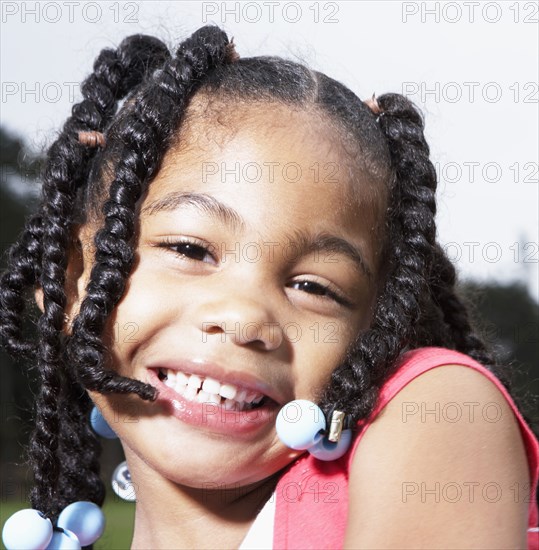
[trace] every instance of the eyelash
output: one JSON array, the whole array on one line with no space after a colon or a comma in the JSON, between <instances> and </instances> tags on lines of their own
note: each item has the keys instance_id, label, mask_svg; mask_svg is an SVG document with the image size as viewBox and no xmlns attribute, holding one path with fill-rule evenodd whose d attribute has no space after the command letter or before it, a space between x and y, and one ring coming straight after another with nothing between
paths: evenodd
<instances>
[{"instance_id":1,"label":"eyelash","mask_svg":"<svg viewBox=\"0 0 539 550\"><path fill-rule=\"evenodd\" d=\"M185 240L178 241L166 240L157 245L170 250L180 257L195 261L204 261L192 258L186 254L174 249L182 246L186 246L194 247L199 250L204 251L205 255L208 254L215 260L215 259L211 253L208 246L197 241L185 239Z\"/></svg>"},{"instance_id":2,"label":"eyelash","mask_svg":"<svg viewBox=\"0 0 539 550\"><path fill-rule=\"evenodd\" d=\"M186 254L176 249L182 246L186 246L194 247L211 256L215 261L215 259L209 250L209 247L197 241L188 239L175 241L168 239L156 245L169 250L178 256L194 261L205 261L198 259L192 258ZM307 293L312 295L324 298L325 296L346 307L353 307L352 303L340 294L331 289L330 285L325 285L314 281L306 280L300 280L298 281L294 281L293 284L308 284L313 285L325 293L323 294L316 292Z\"/></svg>"}]
</instances>

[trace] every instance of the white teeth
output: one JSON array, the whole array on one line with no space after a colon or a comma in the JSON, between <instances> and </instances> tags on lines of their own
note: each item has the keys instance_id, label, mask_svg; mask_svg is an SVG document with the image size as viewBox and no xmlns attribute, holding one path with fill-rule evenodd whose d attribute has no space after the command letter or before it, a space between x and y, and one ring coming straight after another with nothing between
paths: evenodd
<instances>
[{"instance_id":1,"label":"white teeth","mask_svg":"<svg viewBox=\"0 0 539 550\"><path fill-rule=\"evenodd\" d=\"M221 398L219 395L211 393L206 392L202 390L198 394L196 399L199 403L214 404L219 405L221 402Z\"/></svg>"},{"instance_id":2,"label":"white teeth","mask_svg":"<svg viewBox=\"0 0 539 550\"><path fill-rule=\"evenodd\" d=\"M258 395L257 392L252 391L252 392L247 393L246 398L245 396L245 401L249 403L253 401L257 396Z\"/></svg>"},{"instance_id":3,"label":"white teeth","mask_svg":"<svg viewBox=\"0 0 539 550\"><path fill-rule=\"evenodd\" d=\"M224 403L224 406L226 410L235 410L239 409L239 404L238 402L231 399L226 399Z\"/></svg>"},{"instance_id":4,"label":"white teeth","mask_svg":"<svg viewBox=\"0 0 539 550\"><path fill-rule=\"evenodd\" d=\"M218 405L220 405L221 401L221 397L218 395L213 393L209 393L207 402L212 403Z\"/></svg>"},{"instance_id":5,"label":"white teeth","mask_svg":"<svg viewBox=\"0 0 539 550\"><path fill-rule=\"evenodd\" d=\"M260 403L264 397L263 394L250 390L243 389L239 390L235 385L227 383L222 384L217 380L209 377L204 378L194 374L187 374L180 371L165 369L161 369L161 374L166 374L166 378L163 383L188 400L203 403L213 403L219 405L223 405L226 410L242 410L248 405L255 405ZM224 400L221 404L221 396Z\"/></svg>"},{"instance_id":6,"label":"white teeth","mask_svg":"<svg viewBox=\"0 0 539 550\"><path fill-rule=\"evenodd\" d=\"M207 392L211 394L219 394L219 392L221 384L217 380L210 378L206 378L203 383L202 388L205 392Z\"/></svg>"},{"instance_id":7,"label":"white teeth","mask_svg":"<svg viewBox=\"0 0 539 550\"><path fill-rule=\"evenodd\" d=\"M197 389L193 387L187 386L187 389L185 390L184 397L188 400L194 401L196 399L197 393Z\"/></svg>"},{"instance_id":8,"label":"white teeth","mask_svg":"<svg viewBox=\"0 0 539 550\"><path fill-rule=\"evenodd\" d=\"M202 390L200 390L196 398L196 401L200 403L205 403L208 401L209 395L208 393Z\"/></svg>"},{"instance_id":9,"label":"white teeth","mask_svg":"<svg viewBox=\"0 0 539 550\"><path fill-rule=\"evenodd\" d=\"M238 392L235 398L236 401L241 402L245 401L246 399L247 392L246 390L242 390Z\"/></svg>"},{"instance_id":10,"label":"white teeth","mask_svg":"<svg viewBox=\"0 0 539 550\"><path fill-rule=\"evenodd\" d=\"M192 374L189 378L188 385L188 387L196 389L200 388L202 384L202 381L200 377L196 375Z\"/></svg>"},{"instance_id":11,"label":"white teeth","mask_svg":"<svg viewBox=\"0 0 539 550\"><path fill-rule=\"evenodd\" d=\"M180 371L176 371L176 384L179 385L179 384L186 385L188 384L189 379L187 375ZM167 371L170 372L172 371Z\"/></svg>"},{"instance_id":12,"label":"white teeth","mask_svg":"<svg viewBox=\"0 0 539 550\"><path fill-rule=\"evenodd\" d=\"M222 384L219 390L219 394L223 397L227 399L234 399L238 390L237 389L236 387L230 384Z\"/></svg>"}]
</instances>

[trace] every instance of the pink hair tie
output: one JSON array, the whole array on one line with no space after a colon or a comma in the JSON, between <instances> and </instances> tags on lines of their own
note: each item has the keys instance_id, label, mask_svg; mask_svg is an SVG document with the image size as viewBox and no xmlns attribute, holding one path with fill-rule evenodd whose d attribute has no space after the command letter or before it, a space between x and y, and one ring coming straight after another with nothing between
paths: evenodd
<instances>
[{"instance_id":1,"label":"pink hair tie","mask_svg":"<svg viewBox=\"0 0 539 550\"><path fill-rule=\"evenodd\" d=\"M102 148L105 146L105 138L103 133L96 131L79 131L78 134L78 139L81 144L86 145L92 147L96 147L98 146Z\"/></svg>"},{"instance_id":2,"label":"pink hair tie","mask_svg":"<svg viewBox=\"0 0 539 550\"><path fill-rule=\"evenodd\" d=\"M372 98L363 101L371 110L376 116L380 115L382 113L382 109L378 103L376 96L375 98L375 93L373 93Z\"/></svg>"},{"instance_id":3,"label":"pink hair tie","mask_svg":"<svg viewBox=\"0 0 539 550\"><path fill-rule=\"evenodd\" d=\"M225 47L225 62L230 63L234 63L240 59L240 56L235 49L234 37L232 37L230 41Z\"/></svg>"}]
</instances>

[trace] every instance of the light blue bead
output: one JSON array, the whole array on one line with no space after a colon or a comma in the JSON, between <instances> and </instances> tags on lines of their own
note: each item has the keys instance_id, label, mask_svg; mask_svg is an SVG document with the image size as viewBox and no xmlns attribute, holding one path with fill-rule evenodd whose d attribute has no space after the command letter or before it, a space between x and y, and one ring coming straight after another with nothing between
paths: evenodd
<instances>
[{"instance_id":1,"label":"light blue bead","mask_svg":"<svg viewBox=\"0 0 539 550\"><path fill-rule=\"evenodd\" d=\"M313 402L301 399L289 402L279 411L276 421L276 431L281 441L287 446L296 450L305 450L317 443L322 437L321 431L326 430L326 419L321 409Z\"/></svg>"},{"instance_id":2,"label":"light blue bead","mask_svg":"<svg viewBox=\"0 0 539 550\"><path fill-rule=\"evenodd\" d=\"M102 437L109 439L116 439L118 436L112 429L106 421L99 410L95 405L91 411L90 422L92 427L96 433Z\"/></svg>"},{"instance_id":3,"label":"light blue bead","mask_svg":"<svg viewBox=\"0 0 539 550\"><path fill-rule=\"evenodd\" d=\"M70 531L65 529L55 530L53 534L52 540L46 550L81 550L81 546L80 542L74 533Z\"/></svg>"},{"instance_id":4,"label":"light blue bead","mask_svg":"<svg viewBox=\"0 0 539 550\"><path fill-rule=\"evenodd\" d=\"M44 517L42 513L34 509L24 509L15 513L5 522L2 533L2 539L7 550L44 550L51 540L53 533L53 526L50 520Z\"/></svg>"},{"instance_id":5,"label":"light blue bead","mask_svg":"<svg viewBox=\"0 0 539 550\"><path fill-rule=\"evenodd\" d=\"M97 540L103 533L105 526L105 517L100 507L93 502L85 501L77 501L67 506L60 514L56 525L62 529L66 529L74 533L83 547L91 544Z\"/></svg>"},{"instance_id":6,"label":"light blue bead","mask_svg":"<svg viewBox=\"0 0 539 550\"><path fill-rule=\"evenodd\" d=\"M336 443L328 441L326 437L322 438L316 445L308 449L308 452L316 458L320 460L327 461L335 460L343 456L349 448L352 437L352 433L350 429L346 429L341 432L341 436L338 442Z\"/></svg>"}]
</instances>

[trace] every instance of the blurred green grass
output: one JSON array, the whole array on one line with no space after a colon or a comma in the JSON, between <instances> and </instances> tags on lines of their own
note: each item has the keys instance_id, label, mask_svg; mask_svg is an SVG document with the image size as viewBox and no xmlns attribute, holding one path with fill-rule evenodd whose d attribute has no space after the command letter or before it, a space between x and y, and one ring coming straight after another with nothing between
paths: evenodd
<instances>
[{"instance_id":1,"label":"blurred green grass","mask_svg":"<svg viewBox=\"0 0 539 550\"><path fill-rule=\"evenodd\" d=\"M122 501L114 495L108 494L103 509L106 520L106 526L103 534L94 545L94 550L129 550L133 533L135 507L134 503ZM2 500L0 503L0 526L2 527L7 519L18 510L31 507L28 503L17 501L6 501ZM3 543L0 543L0 549L5 550Z\"/></svg>"}]
</instances>

